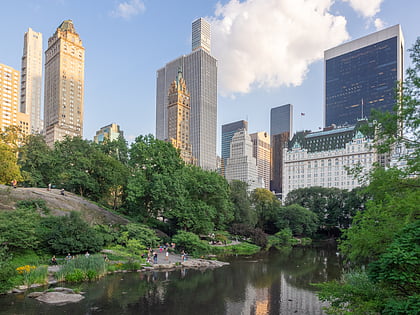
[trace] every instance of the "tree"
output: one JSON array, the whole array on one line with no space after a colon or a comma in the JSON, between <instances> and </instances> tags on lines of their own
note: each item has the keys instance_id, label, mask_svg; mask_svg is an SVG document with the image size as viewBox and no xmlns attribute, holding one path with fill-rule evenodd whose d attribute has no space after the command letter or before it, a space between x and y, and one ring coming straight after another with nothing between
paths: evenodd
<instances>
[{"instance_id":1,"label":"tree","mask_svg":"<svg viewBox=\"0 0 420 315\"><path fill-rule=\"evenodd\" d=\"M0 142L0 184L5 184L9 183L14 180L20 181L22 178L19 167L17 161L16 155L10 147L6 144Z\"/></svg>"},{"instance_id":2,"label":"tree","mask_svg":"<svg viewBox=\"0 0 420 315\"><path fill-rule=\"evenodd\" d=\"M257 218L255 210L252 207L251 201L247 191L248 187L247 183L237 180L233 180L230 184L230 198L233 204L234 214L233 223L241 223L249 225L250 227L254 227L257 221Z\"/></svg>"},{"instance_id":3,"label":"tree","mask_svg":"<svg viewBox=\"0 0 420 315\"><path fill-rule=\"evenodd\" d=\"M175 173L184 167L184 163L180 157L178 152L170 143L155 139L151 134L146 136L140 136L136 138L130 149L130 159L129 163L131 174L128 180L126 206L128 211L131 216L136 217L140 220L145 221L151 218L157 218L173 207L174 203L178 202L177 197L183 195L177 195L179 185Z\"/></svg>"},{"instance_id":4,"label":"tree","mask_svg":"<svg viewBox=\"0 0 420 315\"><path fill-rule=\"evenodd\" d=\"M339 228L348 228L354 215L359 211L363 210L366 197L364 193L357 189L350 192L346 190L342 190L337 188L315 187L309 187L307 188L300 188L290 192L285 201L285 205L298 204L312 211L317 214L320 227L320 229L325 230L329 233Z\"/></svg>"},{"instance_id":5,"label":"tree","mask_svg":"<svg viewBox=\"0 0 420 315\"><path fill-rule=\"evenodd\" d=\"M53 154L53 150L48 147L43 136L39 134L35 134L27 136L24 143L20 150L19 164L24 175L25 182L31 186L40 187L46 187L49 183L53 182L57 175L55 171L57 168Z\"/></svg>"},{"instance_id":6,"label":"tree","mask_svg":"<svg viewBox=\"0 0 420 315\"><path fill-rule=\"evenodd\" d=\"M262 188L256 188L251 194L251 200L257 215L257 226L266 232L272 234L276 233L278 230L275 225L276 218L276 213L281 205L281 204L272 192L266 189Z\"/></svg>"},{"instance_id":7,"label":"tree","mask_svg":"<svg viewBox=\"0 0 420 315\"><path fill-rule=\"evenodd\" d=\"M309 210L299 205L290 205L285 207L281 207L277 214L277 218L276 225L278 230L289 229L292 231L293 235L302 236L311 236L317 231L318 227L318 218L316 214Z\"/></svg>"}]
</instances>

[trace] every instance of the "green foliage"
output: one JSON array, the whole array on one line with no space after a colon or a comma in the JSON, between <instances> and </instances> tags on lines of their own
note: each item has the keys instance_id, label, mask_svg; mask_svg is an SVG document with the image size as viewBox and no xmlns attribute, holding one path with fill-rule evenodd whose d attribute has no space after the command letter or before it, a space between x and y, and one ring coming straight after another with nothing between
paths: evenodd
<instances>
[{"instance_id":1,"label":"green foliage","mask_svg":"<svg viewBox=\"0 0 420 315\"><path fill-rule=\"evenodd\" d=\"M121 231L120 236L118 239L118 244L128 245L129 240L134 240L138 241L140 245L146 248L159 246L159 239L156 235L155 231L151 229L145 225L134 223L130 223L126 225L121 227Z\"/></svg>"},{"instance_id":2,"label":"green foliage","mask_svg":"<svg viewBox=\"0 0 420 315\"><path fill-rule=\"evenodd\" d=\"M366 205L366 210L362 212L357 213L353 221L353 225L343 233L343 238L339 247L348 257L351 261L364 262L371 261L378 258L386 249L397 233L403 229L405 225L416 220L420 213L418 205L420 202L420 194L418 193L419 179L404 179L400 170L396 169L392 169L385 170L381 168L377 168L371 175L371 182L367 189L368 194L373 197Z\"/></svg>"},{"instance_id":3,"label":"green foliage","mask_svg":"<svg viewBox=\"0 0 420 315\"><path fill-rule=\"evenodd\" d=\"M37 233L37 228L41 219L39 214L32 210L24 209L15 209L17 210L5 211L0 211L0 234L8 248L13 251L17 250L32 249L38 248L39 241Z\"/></svg>"},{"instance_id":4,"label":"green foliage","mask_svg":"<svg viewBox=\"0 0 420 315\"><path fill-rule=\"evenodd\" d=\"M230 182L230 199L233 204L233 223L240 223L248 225L254 227L257 222L257 215L255 211L252 207L251 200L247 190L249 186L244 182L238 180L234 180Z\"/></svg>"},{"instance_id":5,"label":"green foliage","mask_svg":"<svg viewBox=\"0 0 420 315\"><path fill-rule=\"evenodd\" d=\"M341 281L335 281L313 285L317 287L321 290L318 294L319 299L322 301L327 301L332 305L326 309L328 314L379 314L382 307L384 298L388 297L388 292L382 289L372 282L370 280L366 272L358 271L360 272L355 272L345 273Z\"/></svg>"},{"instance_id":6,"label":"green foliage","mask_svg":"<svg viewBox=\"0 0 420 315\"><path fill-rule=\"evenodd\" d=\"M133 259L129 259L128 261L124 263L121 267L121 269L126 270L132 270L130 271L141 269L141 264Z\"/></svg>"},{"instance_id":7,"label":"green foliage","mask_svg":"<svg viewBox=\"0 0 420 315\"><path fill-rule=\"evenodd\" d=\"M294 235L303 236L311 236L317 231L318 227L318 216L311 211L301 206L295 204L284 207L280 207L277 216L276 226L279 230L290 229Z\"/></svg>"},{"instance_id":8,"label":"green foliage","mask_svg":"<svg viewBox=\"0 0 420 315\"><path fill-rule=\"evenodd\" d=\"M399 297L400 301L415 296L420 290L420 281L418 273L420 269L420 220L406 226L395 238L391 244L379 258L378 260L370 264L368 271L369 275L373 281L386 288L393 291L394 295Z\"/></svg>"},{"instance_id":9,"label":"green foliage","mask_svg":"<svg viewBox=\"0 0 420 315\"><path fill-rule=\"evenodd\" d=\"M51 252L59 254L76 253L81 253L86 251L95 252L99 251L102 248L103 240L97 232L81 219L80 214L76 212L71 212L69 216L55 217L50 217L46 218L41 221L40 234L44 246Z\"/></svg>"},{"instance_id":10,"label":"green foliage","mask_svg":"<svg viewBox=\"0 0 420 315\"><path fill-rule=\"evenodd\" d=\"M45 142L45 137L39 134L33 134L26 137L24 144L20 150L19 161L19 165L21 165L21 169L25 176L25 184L37 187L45 187L56 178L56 162L54 158L53 151Z\"/></svg>"},{"instance_id":11,"label":"green foliage","mask_svg":"<svg viewBox=\"0 0 420 315\"><path fill-rule=\"evenodd\" d=\"M0 237L0 294L6 292L11 289L14 285L13 276L15 276L15 271L11 264L10 265L11 256L10 258L10 253L4 239Z\"/></svg>"},{"instance_id":12,"label":"green foliage","mask_svg":"<svg viewBox=\"0 0 420 315\"><path fill-rule=\"evenodd\" d=\"M45 200L41 199L33 199L29 200L21 200L17 202L16 203L16 207L19 209L33 211L37 211L43 214L48 214L50 213L50 209L46 206L46 204Z\"/></svg>"},{"instance_id":13,"label":"green foliage","mask_svg":"<svg viewBox=\"0 0 420 315\"><path fill-rule=\"evenodd\" d=\"M30 270L29 272L25 272L24 275L23 280L23 284L29 286L33 284L46 284L48 281L48 268L46 265L42 265Z\"/></svg>"},{"instance_id":14,"label":"green foliage","mask_svg":"<svg viewBox=\"0 0 420 315\"><path fill-rule=\"evenodd\" d=\"M287 196L285 203L286 206L294 204L297 204L317 214L319 227L324 230L329 231L339 228L348 228L354 215L359 211L364 209L364 204L366 199L366 195L358 189L352 190L354 191L341 190L337 188L313 187L306 188L301 188L290 192Z\"/></svg>"},{"instance_id":15,"label":"green foliage","mask_svg":"<svg viewBox=\"0 0 420 315\"><path fill-rule=\"evenodd\" d=\"M275 225L276 217L276 213L281 206L281 204L272 192L266 189L261 188L257 188L251 193L251 197L252 203L256 212L258 220L256 225L267 233L273 234L278 231L277 227Z\"/></svg>"},{"instance_id":16,"label":"green foliage","mask_svg":"<svg viewBox=\"0 0 420 315\"><path fill-rule=\"evenodd\" d=\"M65 263L56 274L56 276L59 281L78 282L86 280L92 280L97 279L105 275L107 271L107 264L103 259L102 255L97 254L95 255L91 255L88 257L83 256L75 258Z\"/></svg>"},{"instance_id":17,"label":"green foliage","mask_svg":"<svg viewBox=\"0 0 420 315\"><path fill-rule=\"evenodd\" d=\"M283 247L292 245L293 241L293 236L292 232L290 228L285 228L274 234L276 235L269 236L268 241L268 247Z\"/></svg>"},{"instance_id":18,"label":"green foliage","mask_svg":"<svg viewBox=\"0 0 420 315\"><path fill-rule=\"evenodd\" d=\"M13 179L18 181L22 180L22 175L21 177L20 169L17 163L16 153L14 153L11 147L4 143L2 143L0 139L0 184L9 184Z\"/></svg>"},{"instance_id":19,"label":"green foliage","mask_svg":"<svg viewBox=\"0 0 420 315\"><path fill-rule=\"evenodd\" d=\"M252 255L258 253L261 249L260 247L254 244L251 244L247 242L241 242L241 243L233 245L213 247L210 249L213 254L222 255Z\"/></svg>"},{"instance_id":20,"label":"green foliage","mask_svg":"<svg viewBox=\"0 0 420 315\"><path fill-rule=\"evenodd\" d=\"M175 243L178 250L183 250L188 253L194 256L208 253L210 249L209 245L204 241L200 240L200 238L195 234L190 232L182 231L178 231L177 235L174 235L172 240Z\"/></svg>"}]
</instances>

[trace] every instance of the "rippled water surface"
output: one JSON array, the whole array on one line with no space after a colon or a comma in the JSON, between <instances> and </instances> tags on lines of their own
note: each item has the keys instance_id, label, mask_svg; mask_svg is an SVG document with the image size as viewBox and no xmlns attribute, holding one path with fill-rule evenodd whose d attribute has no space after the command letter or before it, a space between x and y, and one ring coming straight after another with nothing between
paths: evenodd
<instances>
[{"instance_id":1,"label":"rippled water surface","mask_svg":"<svg viewBox=\"0 0 420 315\"><path fill-rule=\"evenodd\" d=\"M243 315L254 314L258 315L269 314L323 314L322 305L316 297L314 289L310 284L340 278L342 268L335 247L297 248L286 252L272 251L251 257L229 258L231 265L216 269L199 271L183 269L171 272L158 272L114 274L95 282L65 286L80 289L85 292L85 299L78 303L59 306L51 306L26 297L25 294L0 296L0 314L115 314L168 314L172 315L209 314L213 315L222 314Z\"/></svg>"}]
</instances>

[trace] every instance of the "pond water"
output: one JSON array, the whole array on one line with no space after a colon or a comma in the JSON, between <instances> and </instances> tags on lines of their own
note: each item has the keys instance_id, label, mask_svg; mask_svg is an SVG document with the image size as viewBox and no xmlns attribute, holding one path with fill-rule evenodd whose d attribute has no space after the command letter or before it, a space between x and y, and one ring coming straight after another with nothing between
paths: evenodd
<instances>
[{"instance_id":1,"label":"pond water","mask_svg":"<svg viewBox=\"0 0 420 315\"><path fill-rule=\"evenodd\" d=\"M66 287L77 288L85 292L85 299L78 303L59 306L48 305L33 299L28 298L23 294L0 296L0 314L114 314L167 314L174 315L207 314L211 315L226 314L232 315L247 314L261 315L268 314L324 314L322 310L323 304L318 300L311 284L340 278L342 267L340 259L336 254L335 246L314 247L308 248L295 248L287 252L273 251L249 257L229 257L230 265L215 269L200 270L184 269L168 272L120 273L107 276L95 282L72 285L66 283Z\"/></svg>"}]
</instances>

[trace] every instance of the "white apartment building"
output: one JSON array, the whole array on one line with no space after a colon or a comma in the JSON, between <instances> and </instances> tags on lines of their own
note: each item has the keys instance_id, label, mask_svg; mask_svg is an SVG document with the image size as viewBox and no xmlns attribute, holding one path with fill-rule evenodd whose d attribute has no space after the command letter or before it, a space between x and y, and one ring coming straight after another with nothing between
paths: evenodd
<instances>
[{"instance_id":1,"label":"white apartment building","mask_svg":"<svg viewBox=\"0 0 420 315\"><path fill-rule=\"evenodd\" d=\"M356 126L337 128L330 127L318 132L300 132L296 133L290 142L288 148L284 148L283 179L283 201L290 191L300 188L318 186L330 188L334 187L337 188L350 190L363 184L347 173L346 167L350 167L360 166L363 173L367 173L372 169L373 163L378 162L378 155L374 149L371 138L364 135L358 130Z\"/></svg>"},{"instance_id":2,"label":"white apartment building","mask_svg":"<svg viewBox=\"0 0 420 315\"><path fill-rule=\"evenodd\" d=\"M262 179L258 177L257 165L256 164L256 159L253 155L253 145L250 137L246 130L237 131L232 138L230 145L230 156L227 160L225 171L225 178L230 182L233 180L239 180L248 184L248 191L251 191L257 188L262 188Z\"/></svg>"}]
</instances>

